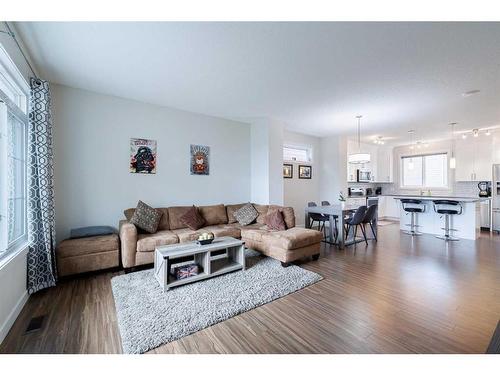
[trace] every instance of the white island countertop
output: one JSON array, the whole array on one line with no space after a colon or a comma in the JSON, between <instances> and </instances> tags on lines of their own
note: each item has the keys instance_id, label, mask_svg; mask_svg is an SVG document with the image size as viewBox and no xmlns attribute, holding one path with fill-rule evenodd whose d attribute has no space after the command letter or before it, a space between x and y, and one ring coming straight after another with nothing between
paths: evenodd
<instances>
[{"instance_id":1,"label":"white island countertop","mask_svg":"<svg viewBox=\"0 0 500 375\"><path fill-rule=\"evenodd\" d=\"M451 200L460 202L461 208L461 213L452 215L449 219L451 228L453 231L453 236L463 239L475 240L479 237L480 231L480 208L481 202L490 203L491 197L468 197L453 195L429 195L408 194L388 194L387 197L391 197L399 203L403 198L420 200L425 207L424 211L415 214L415 218L419 232L436 235L441 235L444 233L443 228L445 225L445 216L436 212L433 203L434 200ZM399 204L400 216L400 230L407 230L411 220L411 214L403 209L402 205Z\"/></svg>"},{"instance_id":2,"label":"white island countertop","mask_svg":"<svg viewBox=\"0 0 500 375\"><path fill-rule=\"evenodd\" d=\"M461 196L439 195L416 195L394 194L384 194L384 196L393 197L396 199L408 199L431 200L435 200L440 199L453 200L461 202L478 202L491 200L491 197L465 197Z\"/></svg>"}]
</instances>

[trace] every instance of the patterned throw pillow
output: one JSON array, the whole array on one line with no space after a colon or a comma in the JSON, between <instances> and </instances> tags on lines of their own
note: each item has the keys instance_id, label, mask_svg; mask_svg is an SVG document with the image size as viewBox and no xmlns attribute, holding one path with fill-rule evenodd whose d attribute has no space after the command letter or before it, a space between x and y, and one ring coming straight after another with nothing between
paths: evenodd
<instances>
[{"instance_id":1,"label":"patterned throw pillow","mask_svg":"<svg viewBox=\"0 0 500 375\"><path fill-rule=\"evenodd\" d=\"M162 214L163 213L149 206L140 200L129 222L149 233L156 233Z\"/></svg>"},{"instance_id":2,"label":"patterned throw pillow","mask_svg":"<svg viewBox=\"0 0 500 375\"><path fill-rule=\"evenodd\" d=\"M250 224L254 221L255 221L259 214L258 212L251 203L249 203L244 206L233 213L233 215L239 223L240 224L244 226Z\"/></svg>"},{"instance_id":3,"label":"patterned throw pillow","mask_svg":"<svg viewBox=\"0 0 500 375\"><path fill-rule=\"evenodd\" d=\"M198 208L193 205L185 214L180 217L181 222L192 230L197 230L205 225L205 220L201 215L199 212Z\"/></svg>"},{"instance_id":4,"label":"patterned throw pillow","mask_svg":"<svg viewBox=\"0 0 500 375\"><path fill-rule=\"evenodd\" d=\"M265 219L265 223L270 230L273 230L282 231L286 230L286 225L284 219L283 213L282 212L278 210L273 210L270 214L266 215Z\"/></svg>"}]
</instances>

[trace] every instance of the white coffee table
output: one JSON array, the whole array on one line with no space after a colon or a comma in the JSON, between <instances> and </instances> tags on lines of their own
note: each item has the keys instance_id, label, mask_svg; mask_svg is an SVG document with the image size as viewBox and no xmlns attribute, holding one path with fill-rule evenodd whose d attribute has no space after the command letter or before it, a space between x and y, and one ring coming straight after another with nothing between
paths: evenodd
<instances>
[{"instance_id":1,"label":"white coffee table","mask_svg":"<svg viewBox=\"0 0 500 375\"><path fill-rule=\"evenodd\" d=\"M202 280L208 278L239 270L245 270L245 265L244 242L240 240L230 237L221 237L215 239L211 244L205 245L200 245L195 242L188 243L159 246L155 248L154 269L154 274L164 291L167 291L171 288ZM203 268L198 275L182 279L177 279L169 274L170 266L174 264L176 259L188 257L193 256L194 262ZM222 255L212 255L212 251L226 250L226 253Z\"/></svg>"}]
</instances>

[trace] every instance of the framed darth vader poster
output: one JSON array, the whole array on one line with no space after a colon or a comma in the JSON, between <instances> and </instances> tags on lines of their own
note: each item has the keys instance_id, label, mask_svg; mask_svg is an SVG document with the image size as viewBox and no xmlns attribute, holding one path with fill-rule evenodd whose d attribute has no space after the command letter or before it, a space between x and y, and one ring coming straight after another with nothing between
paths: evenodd
<instances>
[{"instance_id":1,"label":"framed darth vader poster","mask_svg":"<svg viewBox=\"0 0 500 375\"><path fill-rule=\"evenodd\" d=\"M157 150L157 144L156 140L152 140L136 138L130 138L130 173L152 174L156 174Z\"/></svg>"},{"instance_id":2,"label":"framed darth vader poster","mask_svg":"<svg viewBox=\"0 0 500 375\"><path fill-rule=\"evenodd\" d=\"M191 175L209 175L209 159L210 147L201 145L190 145L190 167Z\"/></svg>"}]
</instances>

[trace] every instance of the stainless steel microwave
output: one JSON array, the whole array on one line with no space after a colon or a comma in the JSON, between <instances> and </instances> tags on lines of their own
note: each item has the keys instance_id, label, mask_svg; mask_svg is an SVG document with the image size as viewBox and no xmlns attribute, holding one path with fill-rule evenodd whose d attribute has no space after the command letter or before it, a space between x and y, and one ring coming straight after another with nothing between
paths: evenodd
<instances>
[{"instance_id":1,"label":"stainless steel microwave","mask_svg":"<svg viewBox=\"0 0 500 375\"><path fill-rule=\"evenodd\" d=\"M357 172L357 182L370 182L372 181L371 177L371 172L369 171L365 171L358 169Z\"/></svg>"}]
</instances>

